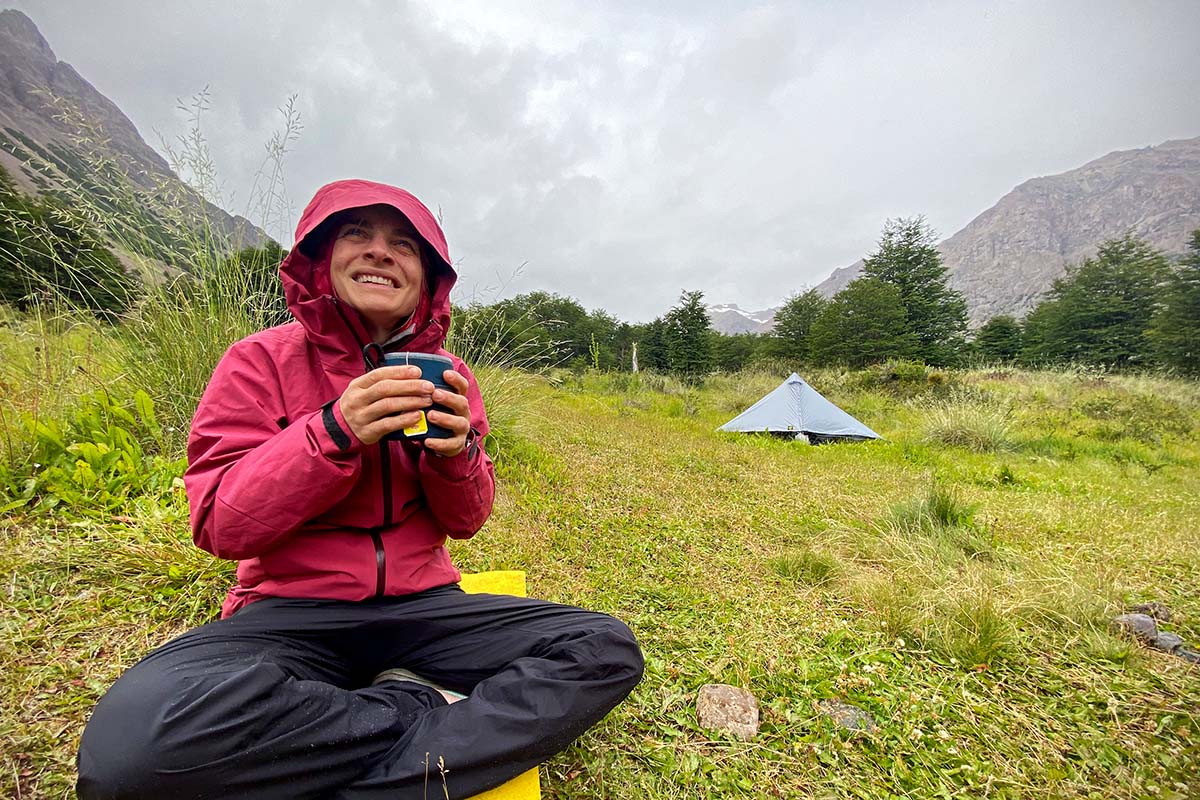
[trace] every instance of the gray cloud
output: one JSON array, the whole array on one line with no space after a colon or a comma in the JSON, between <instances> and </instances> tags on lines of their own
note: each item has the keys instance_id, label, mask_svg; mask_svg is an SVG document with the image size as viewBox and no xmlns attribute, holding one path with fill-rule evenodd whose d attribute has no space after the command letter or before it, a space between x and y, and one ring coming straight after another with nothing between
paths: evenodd
<instances>
[{"instance_id":1,"label":"gray cloud","mask_svg":"<svg viewBox=\"0 0 1200 800\"><path fill-rule=\"evenodd\" d=\"M1154 3L828 4L765 3L734 11L699 3L659 3L651 13L635 3L540 2L502 8L498 3L264 2L240 4L18 0L59 54L123 109L153 145L153 131L183 132L175 100L210 86L212 102L204 128L237 212L279 120L276 108L296 93L306 127L288 163L288 187L297 206L326 181L354 175L399 183L442 211L465 298L540 289L567 294L626 319L647 319L666 311L684 288L704 290L709 301L768 307L870 251L886 217L923 213L948 236L1024 179L1068 169L1110 151L1200 134L1200 58L1191 38L1200 27L1200 6L1187 1Z\"/></svg>"}]
</instances>

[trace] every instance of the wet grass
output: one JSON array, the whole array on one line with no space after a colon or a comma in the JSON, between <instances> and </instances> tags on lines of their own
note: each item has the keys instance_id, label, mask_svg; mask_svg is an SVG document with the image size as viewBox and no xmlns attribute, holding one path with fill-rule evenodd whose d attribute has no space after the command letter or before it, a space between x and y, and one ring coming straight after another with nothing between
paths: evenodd
<instances>
[{"instance_id":1,"label":"wet grass","mask_svg":"<svg viewBox=\"0 0 1200 800\"><path fill-rule=\"evenodd\" d=\"M493 519L473 541L452 543L454 557L465 570L525 569L531 595L607 611L631 623L647 655L646 679L625 704L542 770L545 798L916 797L1190 797L1200 793L1200 671L1185 662L1114 637L1106 620L1132 603L1158 599L1178 614L1169 627L1194 645L1200 641L1196 553L1200 552L1200 391L1195 384L1146 378L1082 377L1067 373L955 372L897 391L887 373L806 373L812 385L886 437L882 442L814 447L766 438L717 434L715 428L782 380L783 375L745 374L715 378L698 391L657 376L523 376L514 402L532 411L511 416L499 436L501 489ZM75 745L90 707L119 672L168 636L213 617L233 572L188 542L182 494L167 491L111 518L18 510L0 522L1 796L70 797ZM694 705L698 688L713 681L753 690L762 705L762 731L748 743L699 728ZM948 401L1009 409L1004 448L975 447L928 436L931 414ZM843 733L819 709L827 699L855 704L875 717L875 732Z\"/></svg>"}]
</instances>

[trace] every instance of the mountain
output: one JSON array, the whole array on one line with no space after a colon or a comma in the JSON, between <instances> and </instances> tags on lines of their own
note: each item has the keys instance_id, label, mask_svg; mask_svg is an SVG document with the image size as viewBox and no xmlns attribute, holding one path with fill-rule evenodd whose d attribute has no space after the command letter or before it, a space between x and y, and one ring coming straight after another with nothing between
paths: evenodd
<instances>
[{"instance_id":1,"label":"mountain","mask_svg":"<svg viewBox=\"0 0 1200 800\"><path fill-rule=\"evenodd\" d=\"M745 333L766 333L774 326L774 314L776 309L754 312L745 312L735 304L723 304L707 306L710 323L713 329L721 333L730 335Z\"/></svg>"},{"instance_id":2,"label":"mountain","mask_svg":"<svg viewBox=\"0 0 1200 800\"><path fill-rule=\"evenodd\" d=\"M84 192L115 219L132 220L127 229L142 236L149 227L155 240L167 244L178 219L202 220L218 240L228 242L230 247L259 246L269 240L265 233L241 217L235 217L202 199L176 176L166 161L143 141L132 121L67 63L59 60L34 23L18 10L0 11L0 164L21 191L34 196L51 195L70 203L76 193ZM136 210L121 202L128 197L135 197ZM127 195L114 187L123 181L129 188Z\"/></svg>"},{"instance_id":3,"label":"mountain","mask_svg":"<svg viewBox=\"0 0 1200 800\"><path fill-rule=\"evenodd\" d=\"M1025 315L1068 266L1094 255L1101 242L1130 232L1171 256L1183 255L1190 232L1200 227L1200 137L1139 149L1113 152L1076 169L1053 176L1034 178L1023 183L938 246L949 273L949 284L964 294L973 326L999 314ZM861 273L863 261L836 270L815 288L829 298Z\"/></svg>"}]
</instances>

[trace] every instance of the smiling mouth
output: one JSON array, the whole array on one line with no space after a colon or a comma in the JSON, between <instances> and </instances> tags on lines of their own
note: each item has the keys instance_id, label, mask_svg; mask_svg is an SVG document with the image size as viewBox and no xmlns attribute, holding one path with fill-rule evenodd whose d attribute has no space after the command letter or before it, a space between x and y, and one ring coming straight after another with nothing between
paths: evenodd
<instances>
[{"instance_id":1,"label":"smiling mouth","mask_svg":"<svg viewBox=\"0 0 1200 800\"><path fill-rule=\"evenodd\" d=\"M369 274L360 274L354 278L354 282L384 286L391 288L395 288L395 284L391 279L381 276Z\"/></svg>"}]
</instances>

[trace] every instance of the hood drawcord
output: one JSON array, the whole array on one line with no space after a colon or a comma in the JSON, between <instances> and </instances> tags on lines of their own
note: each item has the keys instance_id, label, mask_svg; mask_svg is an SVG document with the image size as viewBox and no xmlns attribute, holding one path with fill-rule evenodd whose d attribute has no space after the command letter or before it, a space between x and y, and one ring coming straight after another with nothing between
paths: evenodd
<instances>
[{"instance_id":1,"label":"hood drawcord","mask_svg":"<svg viewBox=\"0 0 1200 800\"><path fill-rule=\"evenodd\" d=\"M372 342L362 348L365 370L368 372L377 368L383 363L384 353L382 348L379 344Z\"/></svg>"}]
</instances>

